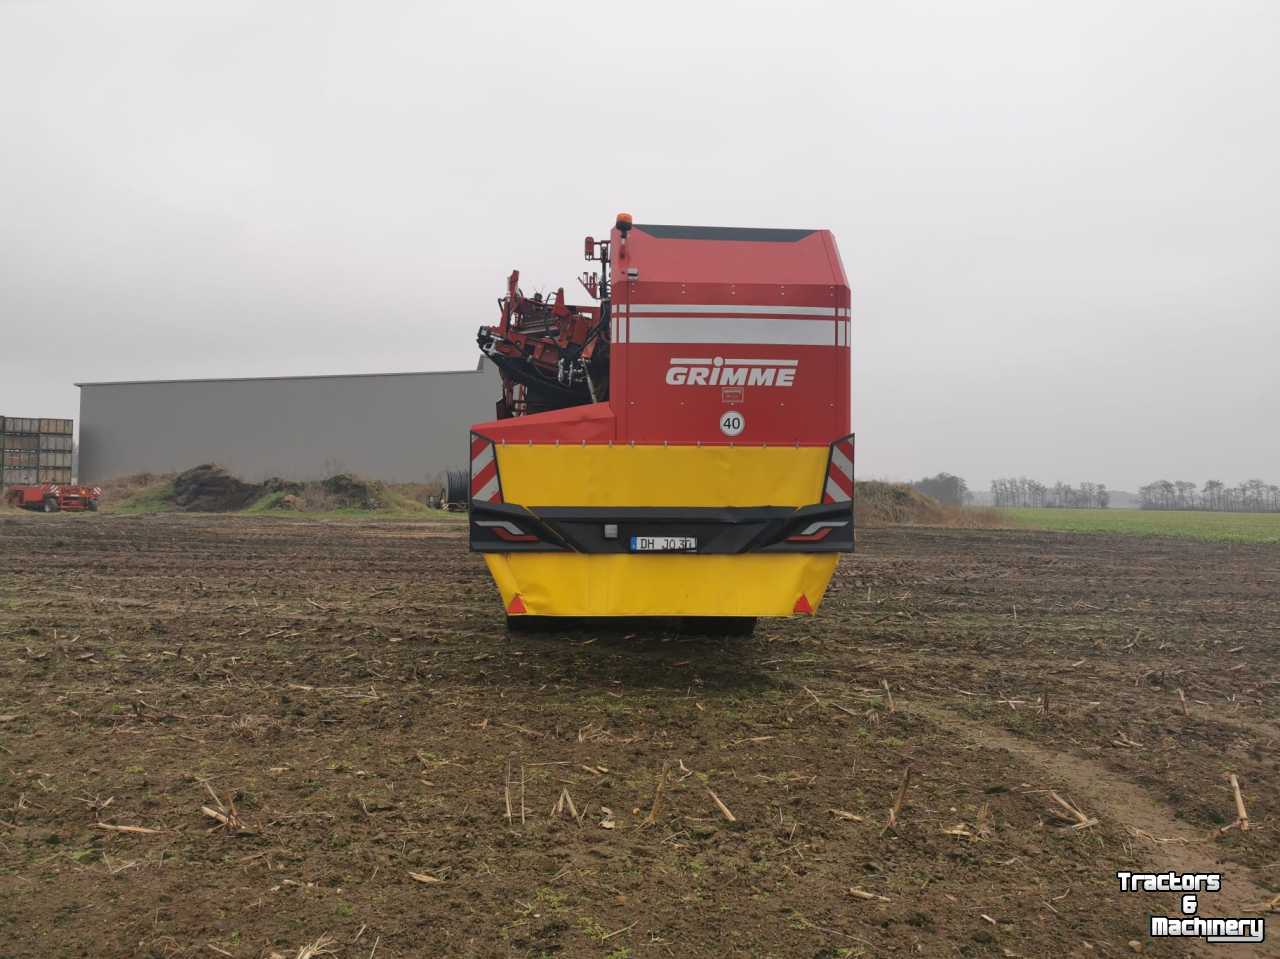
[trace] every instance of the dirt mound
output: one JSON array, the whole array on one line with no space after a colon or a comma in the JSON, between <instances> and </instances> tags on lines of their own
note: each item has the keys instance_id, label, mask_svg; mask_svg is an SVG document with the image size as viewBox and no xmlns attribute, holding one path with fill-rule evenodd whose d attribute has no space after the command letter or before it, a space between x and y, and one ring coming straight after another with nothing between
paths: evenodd
<instances>
[{"instance_id":1,"label":"dirt mound","mask_svg":"<svg viewBox=\"0 0 1280 959\"><path fill-rule=\"evenodd\" d=\"M927 525L941 520L943 508L938 501L906 485L875 481L860 481L856 484L855 497L855 508L858 525Z\"/></svg>"},{"instance_id":2,"label":"dirt mound","mask_svg":"<svg viewBox=\"0 0 1280 959\"><path fill-rule=\"evenodd\" d=\"M362 509L375 510L383 507L385 498L385 489L381 483L362 480L349 474L338 474L321 481L318 485L321 492L332 500L331 504L326 504L326 508L339 509Z\"/></svg>"},{"instance_id":3,"label":"dirt mound","mask_svg":"<svg viewBox=\"0 0 1280 959\"><path fill-rule=\"evenodd\" d=\"M991 528L1005 525L997 510L986 508L947 506L907 485L877 481L858 481L855 492L855 508L856 524L861 527L879 527L899 525L940 526L971 528Z\"/></svg>"},{"instance_id":4,"label":"dirt mound","mask_svg":"<svg viewBox=\"0 0 1280 959\"><path fill-rule=\"evenodd\" d=\"M316 512L340 510L382 510L393 505L384 484L374 481L367 481L348 474L338 474L323 480L301 483L284 481L277 479L267 481L259 491L263 494L283 494L264 501L264 507L271 509Z\"/></svg>"},{"instance_id":5,"label":"dirt mound","mask_svg":"<svg viewBox=\"0 0 1280 959\"><path fill-rule=\"evenodd\" d=\"M438 508L443 498L443 486L439 481L426 483L408 483L388 484L386 488L391 493L425 506L432 508Z\"/></svg>"},{"instance_id":6,"label":"dirt mound","mask_svg":"<svg viewBox=\"0 0 1280 959\"><path fill-rule=\"evenodd\" d=\"M252 504L263 494L264 486L245 483L219 466L212 464L204 464L179 473L173 481L172 503L180 511L205 512L228 512L242 509Z\"/></svg>"},{"instance_id":7,"label":"dirt mound","mask_svg":"<svg viewBox=\"0 0 1280 959\"><path fill-rule=\"evenodd\" d=\"M109 511L130 514L176 511L222 513L251 509L256 512L274 510L300 512L366 511L425 511L423 504L387 485L348 474L337 474L325 479L305 482L271 478L259 483L247 483L216 464L202 464L178 474L139 474L118 478L102 484Z\"/></svg>"}]
</instances>

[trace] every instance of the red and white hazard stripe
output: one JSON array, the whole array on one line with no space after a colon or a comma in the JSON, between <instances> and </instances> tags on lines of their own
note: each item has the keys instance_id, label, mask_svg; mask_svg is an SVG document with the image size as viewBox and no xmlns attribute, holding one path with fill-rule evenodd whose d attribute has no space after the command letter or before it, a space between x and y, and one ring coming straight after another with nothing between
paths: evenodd
<instances>
[{"instance_id":1,"label":"red and white hazard stripe","mask_svg":"<svg viewBox=\"0 0 1280 959\"><path fill-rule=\"evenodd\" d=\"M853 495L854 444L852 435L836 441L831 445L828 466L823 495L823 503L834 503L851 502Z\"/></svg>"},{"instance_id":2,"label":"red and white hazard stripe","mask_svg":"<svg viewBox=\"0 0 1280 959\"><path fill-rule=\"evenodd\" d=\"M472 502L502 503L503 500L494 445L492 441L477 434L472 434L470 454L470 494Z\"/></svg>"}]
</instances>

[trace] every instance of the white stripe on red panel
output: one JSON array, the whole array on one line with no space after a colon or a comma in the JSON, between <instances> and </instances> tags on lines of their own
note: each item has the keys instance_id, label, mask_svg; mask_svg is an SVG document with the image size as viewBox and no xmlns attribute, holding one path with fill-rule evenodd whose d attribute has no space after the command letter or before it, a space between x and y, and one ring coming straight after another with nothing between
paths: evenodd
<instances>
[{"instance_id":1,"label":"white stripe on red panel","mask_svg":"<svg viewBox=\"0 0 1280 959\"><path fill-rule=\"evenodd\" d=\"M832 318L779 320L727 317L720 318L636 317L631 318L629 343L706 343L776 345L808 345L831 346L833 339Z\"/></svg>"},{"instance_id":2,"label":"white stripe on red panel","mask_svg":"<svg viewBox=\"0 0 1280 959\"><path fill-rule=\"evenodd\" d=\"M790 316L811 316L831 318L836 315L837 308L833 306L792 306L683 303L685 304L632 304L628 307L633 316L637 314L684 314L688 313L750 315L768 314Z\"/></svg>"},{"instance_id":3,"label":"white stripe on red panel","mask_svg":"<svg viewBox=\"0 0 1280 959\"><path fill-rule=\"evenodd\" d=\"M795 359L763 359L723 358L723 364L727 366L770 367L798 367L799 361ZM710 366L715 361L711 358L688 358L674 357L669 360L671 365L695 366L699 365Z\"/></svg>"}]
</instances>

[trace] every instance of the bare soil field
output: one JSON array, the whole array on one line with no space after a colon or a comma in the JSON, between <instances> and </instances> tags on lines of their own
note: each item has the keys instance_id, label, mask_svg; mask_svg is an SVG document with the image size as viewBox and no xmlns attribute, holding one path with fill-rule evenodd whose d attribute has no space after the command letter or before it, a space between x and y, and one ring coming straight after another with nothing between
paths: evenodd
<instances>
[{"instance_id":1,"label":"bare soil field","mask_svg":"<svg viewBox=\"0 0 1280 959\"><path fill-rule=\"evenodd\" d=\"M496 593L459 524L289 522L254 516L0 515L0 957L365 957L970 956L1279 955L1280 918L1261 948L1152 942L1145 934L1149 914L1178 915L1176 894L1120 894L1116 870L1224 871L1225 890L1202 897L1202 915L1257 914L1280 889L1280 547L1024 531L893 529L863 531L816 619L764 622L750 640L685 636L672 626L588 624L567 633L507 635ZM1212 835L1237 817L1228 772L1240 778L1250 826ZM1056 794L1090 823L1078 829Z\"/></svg>"}]
</instances>

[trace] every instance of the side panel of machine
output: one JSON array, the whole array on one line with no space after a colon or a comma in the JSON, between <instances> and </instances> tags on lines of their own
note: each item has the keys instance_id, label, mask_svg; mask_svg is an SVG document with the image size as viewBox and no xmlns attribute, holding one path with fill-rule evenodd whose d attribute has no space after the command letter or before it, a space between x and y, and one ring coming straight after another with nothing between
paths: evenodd
<instances>
[{"instance_id":1,"label":"side panel of machine","mask_svg":"<svg viewBox=\"0 0 1280 959\"><path fill-rule=\"evenodd\" d=\"M782 306L758 302L728 307L717 303L687 304L631 303L622 312L620 326L623 339L615 348L626 367L626 437L639 443L704 443L824 445L848 430L848 405L841 392L842 367L848 367L848 318L847 308ZM716 295L709 290L702 298L710 300Z\"/></svg>"},{"instance_id":2,"label":"side panel of machine","mask_svg":"<svg viewBox=\"0 0 1280 959\"><path fill-rule=\"evenodd\" d=\"M850 292L829 231L745 231L711 228L637 227L626 242L616 229L611 240L614 305L611 400L619 421L618 439L639 443L823 446L850 432Z\"/></svg>"}]
</instances>

